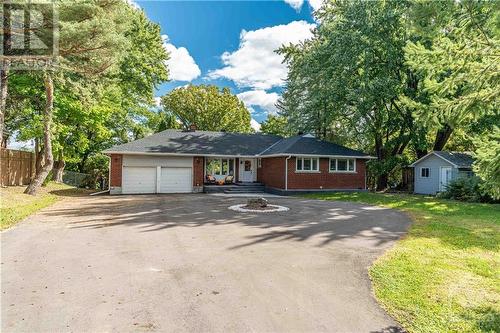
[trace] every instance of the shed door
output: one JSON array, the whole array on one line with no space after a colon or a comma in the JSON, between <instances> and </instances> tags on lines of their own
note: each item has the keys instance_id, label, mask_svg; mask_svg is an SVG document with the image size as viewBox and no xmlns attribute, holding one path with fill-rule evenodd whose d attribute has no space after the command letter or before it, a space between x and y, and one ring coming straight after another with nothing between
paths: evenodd
<instances>
[{"instance_id":1,"label":"shed door","mask_svg":"<svg viewBox=\"0 0 500 333\"><path fill-rule=\"evenodd\" d=\"M156 191L156 167L135 167L127 166L123 168L123 177L122 194L132 194L155 193Z\"/></svg>"},{"instance_id":2,"label":"shed door","mask_svg":"<svg viewBox=\"0 0 500 333\"><path fill-rule=\"evenodd\" d=\"M451 180L452 176L452 168L450 167L441 167L440 170L440 185L439 190L441 191L445 191L447 186Z\"/></svg>"},{"instance_id":3,"label":"shed door","mask_svg":"<svg viewBox=\"0 0 500 333\"><path fill-rule=\"evenodd\" d=\"M192 168L182 167L162 167L161 172L160 193L188 193L192 192Z\"/></svg>"}]
</instances>

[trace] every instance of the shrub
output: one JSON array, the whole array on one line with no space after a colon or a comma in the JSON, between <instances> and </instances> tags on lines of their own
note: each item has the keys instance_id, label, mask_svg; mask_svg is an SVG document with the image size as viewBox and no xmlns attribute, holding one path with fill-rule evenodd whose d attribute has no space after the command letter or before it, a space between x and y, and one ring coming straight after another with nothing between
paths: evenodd
<instances>
[{"instance_id":1,"label":"shrub","mask_svg":"<svg viewBox=\"0 0 500 333\"><path fill-rule=\"evenodd\" d=\"M439 197L463 201L474 202L493 202L492 198L483 190L482 182L479 177L474 176L469 178L463 177L452 180L448 185L446 191L439 194Z\"/></svg>"}]
</instances>

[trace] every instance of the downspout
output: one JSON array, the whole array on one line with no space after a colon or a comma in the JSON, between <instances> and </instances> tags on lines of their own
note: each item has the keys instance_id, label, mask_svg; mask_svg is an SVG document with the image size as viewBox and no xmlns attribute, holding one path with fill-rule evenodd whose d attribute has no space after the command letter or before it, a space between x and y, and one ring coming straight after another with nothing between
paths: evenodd
<instances>
[{"instance_id":1,"label":"downspout","mask_svg":"<svg viewBox=\"0 0 500 333\"><path fill-rule=\"evenodd\" d=\"M289 190L288 189L288 160L293 156L289 155L285 160L285 191Z\"/></svg>"}]
</instances>

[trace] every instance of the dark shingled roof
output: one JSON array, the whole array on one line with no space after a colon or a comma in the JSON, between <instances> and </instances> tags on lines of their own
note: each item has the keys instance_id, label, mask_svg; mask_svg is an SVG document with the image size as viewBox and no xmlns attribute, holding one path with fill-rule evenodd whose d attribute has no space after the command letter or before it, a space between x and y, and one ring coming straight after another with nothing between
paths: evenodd
<instances>
[{"instance_id":1,"label":"dark shingled roof","mask_svg":"<svg viewBox=\"0 0 500 333\"><path fill-rule=\"evenodd\" d=\"M472 168L473 161L472 153L468 152L458 152L438 151L434 151L435 154L441 157L454 164L459 168Z\"/></svg>"},{"instance_id":2,"label":"dark shingled roof","mask_svg":"<svg viewBox=\"0 0 500 333\"><path fill-rule=\"evenodd\" d=\"M262 156L279 154L302 155L300 154L311 155L327 156L334 155L339 156L370 157L366 154L340 145L325 141L320 140L308 135L296 136L284 139L268 149L262 155Z\"/></svg>"},{"instance_id":3,"label":"dark shingled roof","mask_svg":"<svg viewBox=\"0 0 500 333\"><path fill-rule=\"evenodd\" d=\"M167 130L142 139L109 148L104 153L122 152L127 153L164 153L198 155L262 156L279 155L310 155L327 156L334 155L338 156L369 157L368 155L330 142L322 141L308 135L285 138L273 135L259 134L247 134L203 131L188 132L179 130Z\"/></svg>"},{"instance_id":4,"label":"dark shingled roof","mask_svg":"<svg viewBox=\"0 0 500 333\"><path fill-rule=\"evenodd\" d=\"M181 154L206 155L221 155L252 156L258 154L282 138L278 136L259 134L248 134L217 132L203 131L188 132L179 130L166 130L141 139L109 148L103 153L116 152L176 153Z\"/></svg>"}]
</instances>

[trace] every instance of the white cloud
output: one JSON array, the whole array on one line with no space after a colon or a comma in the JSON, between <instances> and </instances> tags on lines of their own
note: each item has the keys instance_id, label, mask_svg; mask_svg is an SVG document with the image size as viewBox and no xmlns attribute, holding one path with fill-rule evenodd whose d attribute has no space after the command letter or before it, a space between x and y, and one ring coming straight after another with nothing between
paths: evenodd
<instances>
[{"instance_id":1,"label":"white cloud","mask_svg":"<svg viewBox=\"0 0 500 333\"><path fill-rule=\"evenodd\" d=\"M135 9L141 9L141 8L135 0L126 0L126 1L129 5Z\"/></svg>"},{"instance_id":2,"label":"white cloud","mask_svg":"<svg viewBox=\"0 0 500 333\"><path fill-rule=\"evenodd\" d=\"M313 10L315 11L319 9L323 3L323 0L309 0L309 3Z\"/></svg>"},{"instance_id":3,"label":"white cloud","mask_svg":"<svg viewBox=\"0 0 500 333\"><path fill-rule=\"evenodd\" d=\"M251 109L252 106L258 106L265 110L269 113L276 114L277 110L275 105L280 97L276 92L268 93L263 90L250 90L237 94L237 97L242 101L243 101L246 106Z\"/></svg>"},{"instance_id":4,"label":"white cloud","mask_svg":"<svg viewBox=\"0 0 500 333\"><path fill-rule=\"evenodd\" d=\"M299 11L301 8L303 4L304 0L283 0L288 4L294 9L297 11Z\"/></svg>"},{"instance_id":5,"label":"white cloud","mask_svg":"<svg viewBox=\"0 0 500 333\"><path fill-rule=\"evenodd\" d=\"M283 59L283 55L278 55L275 51L284 44L296 43L312 37L311 29L316 25L301 21L294 21L289 24L263 28L252 31L247 31L243 30L240 35L240 42L239 49L233 52L225 52L221 57L224 67L209 72L208 77L212 79L223 78L232 80L240 87L250 87L262 90L269 89L273 87L282 86L287 75L287 69L286 65L282 63Z\"/></svg>"},{"instance_id":6,"label":"white cloud","mask_svg":"<svg viewBox=\"0 0 500 333\"><path fill-rule=\"evenodd\" d=\"M169 52L170 59L165 63L168 65L170 76L171 81L191 81L195 79L201 75L201 71L195 61L189 53L185 47L177 47L170 43L167 35L162 35L163 43L164 48Z\"/></svg>"},{"instance_id":7,"label":"white cloud","mask_svg":"<svg viewBox=\"0 0 500 333\"><path fill-rule=\"evenodd\" d=\"M154 97L154 103L156 107L161 107L161 97Z\"/></svg>"},{"instance_id":8,"label":"white cloud","mask_svg":"<svg viewBox=\"0 0 500 333\"><path fill-rule=\"evenodd\" d=\"M257 132L259 132L261 127L261 124L258 122L253 118L251 118L251 127Z\"/></svg>"}]
</instances>

